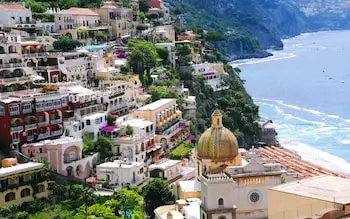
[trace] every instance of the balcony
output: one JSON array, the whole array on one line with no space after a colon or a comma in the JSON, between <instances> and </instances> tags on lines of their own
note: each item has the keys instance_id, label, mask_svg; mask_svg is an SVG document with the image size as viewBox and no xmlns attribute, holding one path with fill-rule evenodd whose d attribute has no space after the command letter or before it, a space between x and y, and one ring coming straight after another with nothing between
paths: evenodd
<instances>
[{"instance_id":1,"label":"balcony","mask_svg":"<svg viewBox=\"0 0 350 219\"><path fill-rule=\"evenodd\" d=\"M63 130L55 130L57 131L52 131L51 136L59 136L63 134Z\"/></svg>"},{"instance_id":2,"label":"balcony","mask_svg":"<svg viewBox=\"0 0 350 219\"><path fill-rule=\"evenodd\" d=\"M51 125L55 125L56 124L62 123L62 119L60 118L61 119L52 120L50 121Z\"/></svg>"},{"instance_id":3,"label":"balcony","mask_svg":"<svg viewBox=\"0 0 350 219\"><path fill-rule=\"evenodd\" d=\"M49 122L48 121L44 121L42 122L38 122L38 126L40 127L44 127L49 125Z\"/></svg>"},{"instance_id":4,"label":"balcony","mask_svg":"<svg viewBox=\"0 0 350 219\"><path fill-rule=\"evenodd\" d=\"M10 116L12 116L19 115L19 111L10 111ZM0 66L0 68L1 68L1 67Z\"/></svg>"},{"instance_id":5,"label":"balcony","mask_svg":"<svg viewBox=\"0 0 350 219\"><path fill-rule=\"evenodd\" d=\"M25 127L26 130L36 129L37 127L37 125L35 124L26 124Z\"/></svg>"},{"instance_id":6,"label":"balcony","mask_svg":"<svg viewBox=\"0 0 350 219\"><path fill-rule=\"evenodd\" d=\"M18 126L14 127L11 127L11 132L19 132L23 131L23 126Z\"/></svg>"},{"instance_id":7,"label":"balcony","mask_svg":"<svg viewBox=\"0 0 350 219\"><path fill-rule=\"evenodd\" d=\"M118 92L120 93L115 93L109 96L110 99L114 98L119 97L125 94L125 92Z\"/></svg>"},{"instance_id":8,"label":"balcony","mask_svg":"<svg viewBox=\"0 0 350 219\"><path fill-rule=\"evenodd\" d=\"M18 138L12 138L12 143L15 144L20 143L20 139Z\"/></svg>"},{"instance_id":9,"label":"balcony","mask_svg":"<svg viewBox=\"0 0 350 219\"><path fill-rule=\"evenodd\" d=\"M40 133L38 136L38 140L45 139L45 138L49 138L50 137L50 133L48 132L44 133Z\"/></svg>"},{"instance_id":10,"label":"balcony","mask_svg":"<svg viewBox=\"0 0 350 219\"><path fill-rule=\"evenodd\" d=\"M32 113L33 111L33 109L31 108L27 109L29 108L22 108L22 112L23 114ZM30 80L29 77L28 80Z\"/></svg>"},{"instance_id":11,"label":"balcony","mask_svg":"<svg viewBox=\"0 0 350 219\"><path fill-rule=\"evenodd\" d=\"M26 136L26 140L29 141L33 141L34 139L34 135L28 135L30 136Z\"/></svg>"},{"instance_id":12,"label":"balcony","mask_svg":"<svg viewBox=\"0 0 350 219\"><path fill-rule=\"evenodd\" d=\"M6 64L0 64L0 68L2 69L3 68L11 68L22 67L26 67L25 64L26 63L10 63Z\"/></svg>"},{"instance_id":13,"label":"balcony","mask_svg":"<svg viewBox=\"0 0 350 219\"><path fill-rule=\"evenodd\" d=\"M69 163L80 160L81 159L78 155L78 157L71 158L69 154L64 154L64 163Z\"/></svg>"},{"instance_id":14,"label":"balcony","mask_svg":"<svg viewBox=\"0 0 350 219\"><path fill-rule=\"evenodd\" d=\"M178 116L179 117L176 117L170 120L166 123L160 126L161 127L156 127L156 134L158 134L162 133L175 124L181 120L182 119Z\"/></svg>"}]
</instances>

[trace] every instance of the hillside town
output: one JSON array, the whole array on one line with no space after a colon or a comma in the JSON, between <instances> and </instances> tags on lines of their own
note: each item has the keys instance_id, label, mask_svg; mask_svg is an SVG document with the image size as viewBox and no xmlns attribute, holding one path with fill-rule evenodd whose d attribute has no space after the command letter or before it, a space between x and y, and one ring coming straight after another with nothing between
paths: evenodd
<instances>
[{"instance_id":1,"label":"hillside town","mask_svg":"<svg viewBox=\"0 0 350 219\"><path fill-rule=\"evenodd\" d=\"M137 0L115 2L105 1L100 8L47 8L41 20L22 2L0 2L0 160L0 218L147 218L170 219L190 218L205 219L249 219L268 218L272 219L313 218L345 218L350 215L350 176L321 167L301 159L296 153L280 147L272 121L259 119L249 122L257 126L261 136L250 145L238 138L236 129L228 128L237 124L220 110L228 104L224 101L219 105L209 103L214 110L210 112L197 106L209 95L197 91L203 88L208 94L218 97L244 83L239 78L239 69L231 66L215 48L215 43L223 37L212 31L198 30L185 26L181 17L181 11L172 9L163 0L149 0L146 6ZM204 112L208 115L205 122L198 114ZM244 108L237 117L244 116ZM203 128L197 130L194 123Z\"/></svg>"}]
</instances>

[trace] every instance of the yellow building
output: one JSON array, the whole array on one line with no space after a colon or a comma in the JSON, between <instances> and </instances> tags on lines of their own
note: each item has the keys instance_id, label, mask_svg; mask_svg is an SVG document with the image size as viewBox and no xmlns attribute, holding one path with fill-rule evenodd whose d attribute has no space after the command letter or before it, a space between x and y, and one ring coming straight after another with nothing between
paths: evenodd
<instances>
[{"instance_id":1,"label":"yellow building","mask_svg":"<svg viewBox=\"0 0 350 219\"><path fill-rule=\"evenodd\" d=\"M182 121L182 114L178 107L176 99L164 98L166 99L161 99L150 104L144 106L134 111L131 115L135 118L142 118L154 122L156 126L155 132L157 135L156 141L161 143L165 150L166 149L175 147L179 144L189 135L189 131L187 125L183 126L184 121Z\"/></svg>"},{"instance_id":2,"label":"yellow building","mask_svg":"<svg viewBox=\"0 0 350 219\"><path fill-rule=\"evenodd\" d=\"M344 211L345 214L350 214L350 179L331 176L318 176L309 178L277 186L269 189L268 194L268 219L283 219L306 218L310 218L316 215L318 215L326 209L338 209Z\"/></svg>"},{"instance_id":3,"label":"yellow building","mask_svg":"<svg viewBox=\"0 0 350 219\"><path fill-rule=\"evenodd\" d=\"M176 199L179 200L185 200L191 198L201 198L201 185L199 181L197 180L190 180L186 181L180 181L176 183L174 190Z\"/></svg>"},{"instance_id":4,"label":"yellow building","mask_svg":"<svg viewBox=\"0 0 350 219\"><path fill-rule=\"evenodd\" d=\"M31 162L22 164L17 164L17 161L13 162L6 162L6 158L3 162L3 166L0 170L0 206L4 206L21 205L22 203L31 201L35 199L47 198L49 195L47 178L46 174L46 170L44 164ZM8 163L11 165L6 165Z\"/></svg>"}]
</instances>

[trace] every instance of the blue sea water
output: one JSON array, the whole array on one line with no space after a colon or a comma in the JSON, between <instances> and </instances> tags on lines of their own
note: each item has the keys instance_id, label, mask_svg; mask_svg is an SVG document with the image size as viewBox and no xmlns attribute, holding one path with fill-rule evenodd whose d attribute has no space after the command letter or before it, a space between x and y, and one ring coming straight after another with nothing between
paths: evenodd
<instances>
[{"instance_id":1,"label":"blue sea water","mask_svg":"<svg viewBox=\"0 0 350 219\"><path fill-rule=\"evenodd\" d=\"M276 125L279 138L282 146L297 152L305 159L331 169L350 174L350 31L335 31L331 32L321 32L306 34L285 40L285 50L274 52L274 56L263 59L253 59L240 61L232 63L242 69L241 78L246 80L245 87L253 97L256 104L260 105L260 113L262 117L272 119Z\"/></svg>"}]
</instances>

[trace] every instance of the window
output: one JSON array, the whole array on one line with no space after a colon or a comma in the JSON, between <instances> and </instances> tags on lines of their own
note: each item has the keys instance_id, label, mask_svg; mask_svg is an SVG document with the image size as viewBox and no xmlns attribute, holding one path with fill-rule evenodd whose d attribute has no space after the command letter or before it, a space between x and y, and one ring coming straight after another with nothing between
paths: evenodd
<instances>
[{"instance_id":1,"label":"window","mask_svg":"<svg viewBox=\"0 0 350 219\"><path fill-rule=\"evenodd\" d=\"M95 124L99 124L100 122L101 121L97 118L96 120L95 118Z\"/></svg>"},{"instance_id":2,"label":"window","mask_svg":"<svg viewBox=\"0 0 350 219\"><path fill-rule=\"evenodd\" d=\"M31 111L31 104L29 103L25 103L23 104L22 105L22 111L26 112Z\"/></svg>"},{"instance_id":3,"label":"window","mask_svg":"<svg viewBox=\"0 0 350 219\"><path fill-rule=\"evenodd\" d=\"M58 20L61 20L61 17L58 17Z\"/></svg>"},{"instance_id":4,"label":"window","mask_svg":"<svg viewBox=\"0 0 350 219\"><path fill-rule=\"evenodd\" d=\"M70 161L74 161L75 159L75 152L71 152L69 153Z\"/></svg>"},{"instance_id":5,"label":"window","mask_svg":"<svg viewBox=\"0 0 350 219\"><path fill-rule=\"evenodd\" d=\"M15 200L15 193L13 192L8 193L5 197L5 202L7 202Z\"/></svg>"},{"instance_id":6,"label":"window","mask_svg":"<svg viewBox=\"0 0 350 219\"><path fill-rule=\"evenodd\" d=\"M217 125L221 124L220 123L220 119L218 117L217 121Z\"/></svg>"},{"instance_id":7,"label":"window","mask_svg":"<svg viewBox=\"0 0 350 219\"><path fill-rule=\"evenodd\" d=\"M37 189L38 187L38 193L41 193L45 191L45 186L43 185L38 185Z\"/></svg>"},{"instance_id":8,"label":"window","mask_svg":"<svg viewBox=\"0 0 350 219\"><path fill-rule=\"evenodd\" d=\"M218 202L219 207L223 207L224 203L224 201L221 197L220 199L219 197Z\"/></svg>"},{"instance_id":9,"label":"window","mask_svg":"<svg viewBox=\"0 0 350 219\"><path fill-rule=\"evenodd\" d=\"M205 219L205 215L206 214L202 213L202 219Z\"/></svg>"},{"instance_id":10,"label":"window","mask_svg":"<svg viewBox=\"0 0 350 219\"><path fill-rule=\"evenodd\" d=\"M23 178L23 182L27 182L31 181L31 177L32 179L31 175L24 175Z\"/></svg>"},{"instance_id":11,"label":"window","mask_svg":"<svg viewBox=\"0 0 350 219\"><path fill-rule=\"evenodd\" d=\"M260 196L259 193L255 192L254 192L250 194L250 200L252 203L256 203L260 200Z\"/></svg>"},{"instance_id":12,"label":"window","mask_svg":"<svg viewBox=\"0 0 350 219\"><path fill-rule=\"evenodd\" d=\"M217 219L226 219L226 217L225 216L221 216Z\"/></svg>"},{"instance_id":13,"label":"window","mask_svg":"<svg viewBox=\"0 0 350 219\"><path fill-rule=\"evenodd\" d=\"M31 193L29 188L26 188L21 191L21 195L22 199L24 197L30 196L30 192Z\"/></svg>"},{"instance_id":14,"label":"window","mask_svg":"<svg viewBox=\"0 0 350 219\"><path fill-rule=\"evenodd\" d=\"M91 121L90 120L86 120L86 125L89 126L91 125Z\"/></svg>"},{"instance_id":15,"label":"window","mask_svg":"<svg viewBox=\"0 0 350 219\"><path fill-rule=\"evenodd\" d=\"M18 112L19 110L19 105L17 104L11 104L10 107L10 113L13 112Z\"/></svg>"},{"instance_id":16,"label":"window","mask_svg":"<svg viewBox=\"0 0 350 219\"><path fill-rule=\"evenodd\" d=\"M4 105L1 104L0 107L0 115L4 115L5 113L5 109Z\"/></svg>"},{"instance_id":17,"label":"window","mask_svg":"<svg viewBox=\"0 0 350 219\"><path fill-rule=\"evenodd\" d=\"M143 173L143 168L141 168L140 171L140 173Z\"/></svg>"},{"instance_id":18,"label":"window","mask_svg":"<svg viewBox=\"0 0 350 219\"><path fill-rule=\"evenodd\" d=\"M110 181L111 179L111 178L110 174L107 174L106 177L107 181Z\"/></svg>"},{"instance_id":19,"label":"window","mask_svg":"<svg viewBox=\"0 0 350 219\"><path fill-rule=\"evenodd\" d=\"M38 117L38 121L39 123L44 122L44 118L43 115L41 115Z\"/></svg>"},{"instance_id":20,"label":"window","mask_svg":"<svg viewBox=\"0 0 350 219\"><path fill-rule=\"evenodd\" d=\"M50 117L51 121L56 120L56 115L55 114L51 114Z\"/></svg>"},{"instance_id":21,"label":"window","mask_svg":"<svg viewBox=\"0 0 350 219\"><path fill-rule=\"evenodd\" d=\"M9 178L8 181L9 186L10 185L14 185L18 184L18 177L14 177L16 178Z\"/></svg>"}]
</instances>

